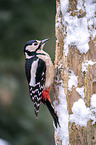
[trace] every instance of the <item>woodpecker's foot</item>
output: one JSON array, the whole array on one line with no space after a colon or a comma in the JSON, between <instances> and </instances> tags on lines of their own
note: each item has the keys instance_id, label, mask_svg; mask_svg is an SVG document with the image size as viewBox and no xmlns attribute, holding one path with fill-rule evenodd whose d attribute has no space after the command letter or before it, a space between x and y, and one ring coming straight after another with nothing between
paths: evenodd
<instances>
[{"instance_id":1,"label":"woodpecker's foot","mask_svg":"<svg viewBox=\"0 0 96 145\"><path fill-rule=\"evenodd\" d=\"M50 95L49 94L52 87L51 85L48 89L44 90L43 89L42 97L44 101L47 101L48 98L49 102L51 102Z\"/></svg>"}]
</instances>

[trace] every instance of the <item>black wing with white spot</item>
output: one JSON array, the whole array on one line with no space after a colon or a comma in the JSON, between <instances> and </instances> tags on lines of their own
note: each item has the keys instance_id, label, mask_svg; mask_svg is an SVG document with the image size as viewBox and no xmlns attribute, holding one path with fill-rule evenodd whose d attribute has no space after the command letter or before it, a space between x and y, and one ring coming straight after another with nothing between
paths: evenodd
<instances>
[{"instance_id":1,"label":"black wing with white spot","mask_svg":"<svg viewBox=\"0 0 96 145\"><path fill-rule=\"evenodd\" d=\"M37 58L39 59L38 62L38 66L37 64L38 67L36 69L35 84L33 86L29 85L30 96L34 104L34 109L36 117L38 117L38 114L40 105L42 98L42 94L45 82L46 76L46 67L45 62L41 59Z\"/></svg>"},{"instance_id":2,"label":"black wing with white spot","mask_svg":"<svg viewBox=\"0 0 96 145\"><path fill-rule=\"evenodd\" d=\"M25 62L25 69L26 77L29 85L31 78L31 68L34 61L37 61L38 57L33 57L29 59L26 59Z\"/></svg>"}]
</instances>

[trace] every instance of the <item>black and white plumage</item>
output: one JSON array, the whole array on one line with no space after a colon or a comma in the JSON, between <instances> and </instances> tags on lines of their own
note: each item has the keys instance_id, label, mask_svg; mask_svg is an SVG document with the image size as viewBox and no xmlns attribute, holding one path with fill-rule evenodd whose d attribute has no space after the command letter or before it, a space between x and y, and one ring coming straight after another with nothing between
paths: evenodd
<instances>
[{"instance_id":1,"label":"black and white plumage","mask_svg":"<svg viewBox=\"0 0 96 145\"><path fill-rule=\"evenodd\" d=\"M25 66L26 76L29 84L29 88L30 96L34 104L34 109L36 117L38 116L39 107L42 99L42 94L44 87L45 81L46 71L46 67L45 62L41 59L35 56L35 57L33 56L32 58L28 59L27 58L25 62Z\"/></svg>"},{"instance_id":2,"label":"black and white plumage","mask_svg":"<svg viewBox=\"0 0 96 145\"><path fill-rule=\"evenodd\" d=\"M46 39L41 41L35 40L31 40L26 43L24 47L24 54L26 55L25 66L25 70L28 83L29 87L30 96L34 104L34 106L35 116L38 117L38 114L41 101L42 102L47 106L51 114L54 119L55 124L56 128L58 123L59 125L58 117L50 101L51 101L49 94L50 92L54 77L54 67L50 57L44 50L43 52L43 48L44 44L50 39Z\"/></svg>"}]
</instances>

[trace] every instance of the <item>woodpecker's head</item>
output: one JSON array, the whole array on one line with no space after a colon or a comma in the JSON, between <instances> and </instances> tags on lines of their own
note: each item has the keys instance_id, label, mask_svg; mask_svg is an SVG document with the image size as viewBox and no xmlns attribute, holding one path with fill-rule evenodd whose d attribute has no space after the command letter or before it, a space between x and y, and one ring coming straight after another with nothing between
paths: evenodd
<instances>
[{"instance_id":1,"label":"woodpecker's head","mask_svg":"<svg viewBox=\"0 0 96 145\"><path fill-rule=\"evenodd\" d=\"M35 53L39 50L42 50L44 45L45 45L45 43L50 39L45 39L40 41L38 40L31 40L27 42L26 43L24 47L24 54L28 55L26 56L31 56L35 54L37 54Z\"/></svg>"}]
</instances>

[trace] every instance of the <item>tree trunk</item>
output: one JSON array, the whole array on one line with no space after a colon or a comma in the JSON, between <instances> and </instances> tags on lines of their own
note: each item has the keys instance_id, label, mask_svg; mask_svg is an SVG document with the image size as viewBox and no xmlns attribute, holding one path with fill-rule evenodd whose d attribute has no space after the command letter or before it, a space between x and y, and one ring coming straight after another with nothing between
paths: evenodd
<instances>
[{"instance_id":1,"label":"tree trunk","mask_svg":"<svg viewBox=\"0 0 96 145\"><path fill-rule=\"evenodd\" d=\"M56 39L55 66L54 92L54 105L59 117L60 126L55 131L55 141L56 145L69 145L67 144L76 145L96 145L96 16L96 0L60 0L56 0Z\"/></svg>"}]
</instances>

